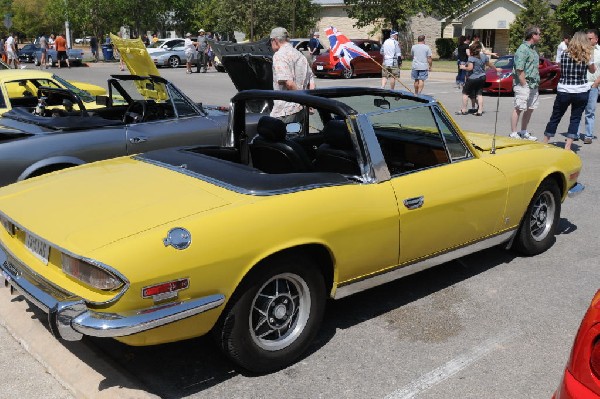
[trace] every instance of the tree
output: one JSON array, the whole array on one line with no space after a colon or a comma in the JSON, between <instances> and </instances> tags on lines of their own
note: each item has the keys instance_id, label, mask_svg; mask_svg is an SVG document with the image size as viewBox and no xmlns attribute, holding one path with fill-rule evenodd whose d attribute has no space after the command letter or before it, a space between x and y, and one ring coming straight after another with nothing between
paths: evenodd
<instances>
[{"instance_id":1,"label":"tree","mask_svg":"<svg viewBox=\"0 0 600 399\"><path fill-rule=\"evenodd\" d=\"M586 29L600 26L600 2L597 0L562 0L556 10L556 18L568 26L574 31L585 31Z\"/></svg>"},{"instance_id":2,"label":"tree","mask_svg":"<svg viewBox=\"0 0 600 399\"><path fill-rule=\"evenodd\" d=\"M407 29L411 17L416 16L419 12L429 15L436 15L446 17L451 17L463 10L467 5L472 3L472 0L437 1L437 2L422 0L343 0L348 7L347 11L349 17L357 20L356 26L360 28L373 24L378 28L391 26L393 30L402 31Z\"/></svg>"},{"instance_id":3,"label":"tree","mask_svg":"<svg viewBox=\"0 0 600 399\"><path fill-rule=\"evenodd\" d=\"M555 52L557 44L561 41L561 31L560 26L554 14L549 7L547 0L524 0L523 4L526 8L519 13L509 28L509 51L514 53L523 41L526 29L531 26L535 26L539 27L542 35L540 41L537 45L537 50L539 54L550 58Z\"/></svg>"}]
</instances>

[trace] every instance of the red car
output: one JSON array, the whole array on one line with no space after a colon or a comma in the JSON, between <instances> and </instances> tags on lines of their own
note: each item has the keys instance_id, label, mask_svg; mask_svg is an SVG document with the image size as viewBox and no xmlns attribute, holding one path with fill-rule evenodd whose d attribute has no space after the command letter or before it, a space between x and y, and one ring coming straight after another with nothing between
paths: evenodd
<instances>
[{"instance_id":1,"label":"red car","mask_svg":"<svg viewBox=\"0 0 600 399\"><path fill-rule=\"evenodd\" d=\"M365 39L351 39L354 43L369 54L373 60L362 57L355 58L351 62L351 69L334 69L334 65L330 64L330 57L329 50L319 55L313 63L312 66L313 73L318 77L342 77L348 79L363 74L381 74L381 65L383 61L383 56L380 52L381 44L377 41Z\"/></svg>"},{"instance_id":2,"label":"red car","mask_svg":"<svg viewBox=\"0 0 600 399\"><path fill-rule=\"evenodd\" d=\"M486 81L483 91L490 93L499 93L513 94L513 81L512 74L514 58L511 54L497 59L494 66L502 71L498 73L493 68L486 71ZM556 91L557 86L560 78L560 66L556 63L545 58L540 57L539 62L540 83L539 90L547 90Z\"/></svg>"},{"instance_id":3,"label":"red car","mask_svg":"<svg viewBox=\"0 0 600 399\"><path fill-rule=\"evenodd\" d=\"M595 296L583 319L574 342L571 354L566 367L563 377L559 387L555 393L553 399L600 399L600 291L598 291Z\"/></svg>"}]
</instances>

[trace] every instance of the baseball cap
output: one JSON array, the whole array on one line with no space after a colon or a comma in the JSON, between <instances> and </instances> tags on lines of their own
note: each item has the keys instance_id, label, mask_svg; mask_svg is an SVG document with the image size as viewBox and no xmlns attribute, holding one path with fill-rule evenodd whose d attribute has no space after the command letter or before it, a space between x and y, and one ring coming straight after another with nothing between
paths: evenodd
<instances>
[{"instance_id":1,"label":"baseball cap","mask_svg":"<svg viewBox=\"0 0 600 399\"><path fill-rule=\"evenodd\" d=\"M205 30L203 29L199 29L198 32L205 32Z\"/></svg>"},{"instance_id":2,"label":"baseball cap","mask_svg":"<svg viewBox=\"0 0 600 399\"><path fill-rule=\"evenodd\" d=\"M398 35L398 32L394 30L391 30L390 35L390 36L394 35Z\"/></svg>"},{"instance_id":3,"label":"baseball cap","mask_svg":"<svg viewBox=\"0 0 600 399\"><path fill-rule=\"evenodd\" d=\"M314 36L318 36L321 34L318 32L314 32Z\"/></svg>"},{"instance_id":4,"label":"baseball cap","mask_svg":"<svg viewBox=\"0 0 600 399\"><path fill-rule=\"evenodd\" d=\"M288 39L289 35L288 31L285 28L281 27L277 27L271 30L270 37L272 39L278 39L283 40Z\"/></svg>"},{"instance_id":5,"label":"baseball cap","mask_svg":"<svg viewBox=\"0 0 600 399\"><path fill-rule=\"evenodd\" d=\"M189 32L185 34L185 37L191 37L191 32L190 34Z\"/></svg>"}]
</instances>

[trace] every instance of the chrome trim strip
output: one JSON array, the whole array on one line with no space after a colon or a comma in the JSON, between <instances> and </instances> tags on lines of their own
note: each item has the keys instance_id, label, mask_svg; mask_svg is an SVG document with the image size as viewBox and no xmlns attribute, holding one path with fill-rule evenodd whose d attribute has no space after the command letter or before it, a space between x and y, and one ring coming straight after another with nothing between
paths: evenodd
<instances>
[{"instance_id":1,"label":"chrome trim strip","mask_svg":"<svg viewBox=\"0 0 600 399\"><path fill-rule=\"evenodd\" d=\"M120 314L87 311L72 319L71 324L73 329L85 335L100 337L117 337L131 335L155 328L197 315L222 305L225 300L225 296L221 294L215 294L201 298L134 311Z\"/></svg>"},{"instance_id":2,"label":"chrome trim strip","mask_svg":"<svg viewBox=\"0 0 600 399\"><path fill-rule=\"evenodd\" d=\"M585 187L584 185L580 183L576 183L568 192L568 197L570 198L574 198L581 194L585 189Z\"/></svg>"},{"instance_id":3,"label":"chrome trim strip","mask_svg":"<svg viewBox=\"0 0 600 399\"><path fill-rule=\"evenodd\" d=\"M359 114L354 118L359 134L366 146L365 151L370 171L368 171L368 179L367 183L378 183L390 180L390 174L378 141L373 128L367 115Z\"/></svg>"},{"instance_id":4,"label":"chrome trim strip","mask_svg":"<svg viewBox=\"0 0 600 399\"><path fill-rule=\"evenodd\" d=\"M339 299L383 284L421 271L429 268L467 255L500 244L509 240L517 229L517 228L457 249L420 261L411 264L398 266L392 269L357 281L344 284L339 286L335 292L334 299Z\"/></svg>"},{"instance_id":5,"label":"chrome trim strip","mask_svg":"<svg viewBox=\"0 0 600 399\"><path fill-rule=\"evenodd\" d=\"M131 157L139 161L144 162L168 169L206 182L214 185L243 195L264 196L268 196L285 194L321 188L339 186L351 184L359 184L359 182L350 180L342 183L318 184L310 184L291 188L276 190L264 190L258 191L248 190L238 186L227 183L221 180L216 179L176 166L159 161L142 157L136 155Z\"/></svg>"}]
</instances>

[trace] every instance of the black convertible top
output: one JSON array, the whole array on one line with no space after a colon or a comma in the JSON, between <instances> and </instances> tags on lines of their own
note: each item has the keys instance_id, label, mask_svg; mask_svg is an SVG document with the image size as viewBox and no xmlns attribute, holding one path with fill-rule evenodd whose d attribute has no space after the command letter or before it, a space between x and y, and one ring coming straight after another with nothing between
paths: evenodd
<instances>
[{"instance_id":1,"label":"black convertible top","mask_svg":"<svg viewBox=\"0 0 600 399\"><path fill-rule=\"evenodd\" d=\"M91 116L73 115L53 117L46 117L33 114L25 108L14 108L4 114L3 117L13 119L22 122L34 124L43 127L54 130L84 130L107 126L122 125L123 121L106 119L98 116Z\"/></svg>"}]
</instances>

